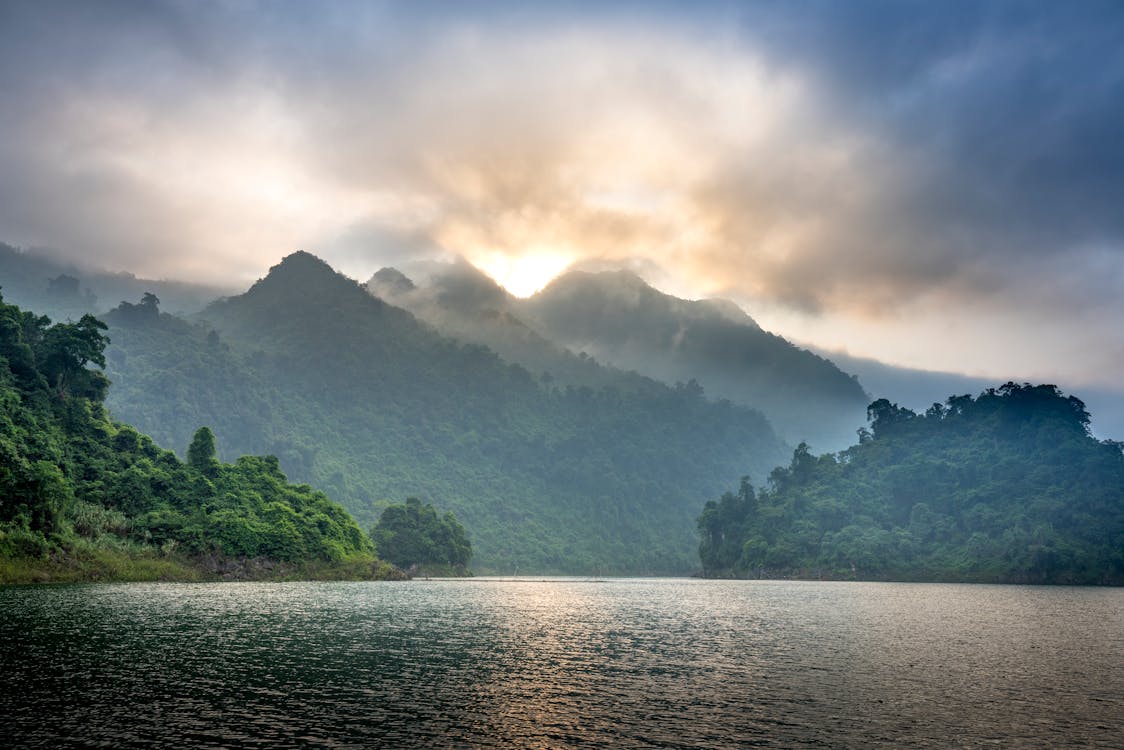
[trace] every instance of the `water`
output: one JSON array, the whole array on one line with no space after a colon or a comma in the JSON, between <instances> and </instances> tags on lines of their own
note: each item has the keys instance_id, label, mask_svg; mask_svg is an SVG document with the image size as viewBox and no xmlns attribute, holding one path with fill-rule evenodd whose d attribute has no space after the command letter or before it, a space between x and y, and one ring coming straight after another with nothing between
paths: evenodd
<instances>
[{"instance_id":1,"label":"water","mask_svg":"<svg viewBox=\"0 0 1124 750\"><path fill-rule=\"evenodd\" d=\"M475 581L316 584L138 584L0 588L0 744L9 747L522 747L1029 748L1124 747L1124 589L789 582L720 582L687 580Z\"/></svg>"}]
</instances>

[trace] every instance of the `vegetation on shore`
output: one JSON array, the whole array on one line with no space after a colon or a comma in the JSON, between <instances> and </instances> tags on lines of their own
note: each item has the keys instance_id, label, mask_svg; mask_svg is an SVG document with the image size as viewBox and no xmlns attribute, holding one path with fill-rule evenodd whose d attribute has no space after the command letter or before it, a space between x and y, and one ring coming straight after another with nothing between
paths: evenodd
<instances>
[{"instance_id":1,"label":"vegetation on shore","mask_svg":"<svg viewBox=\"0 0 1124 750\"><path fill-rule=\"evenodd\" d=\"M99 368L105 367L106 324L87 314L77 322L52 324L49 319L6 304L0 296L0 581L85 580L188 580L237 577L389 577L393 568L376 557L371 541L344 509L307 485L289 485L274 456L243 456L231 465L217 461L213 433L206 427L197 430L186 463L131 427L110 420L102 404L110 384Z\"/></svg>"},{"instance_id":2,"label":"vegetation on shore","mask_svg":"<svg viewBox=\"0 0 1124 750\"><path fill-rule=\"evenodd\" d=\"M425 574L464 574L472 549L458 520L416 499L386 508L387 483L406 483L447 497L492 547L484 567L533 559L535 568L574 572L606 560L620 571L676 572L674 546L681 498L718 481L737 455L767 461L777 444L758 414L706 401L697 385L632 393L584 388L558 389L478 347L460 347L372 297L310 256L298 254L243 296L210 310L224 330L220 333L158 312L155 295L118 307L110 320L134 345L117 351L118 367L146 378L132 405L150 415L228 414L232 430L257 418L251 439L282 449L292 465L352 494L378 522L369 537L343 508L309 485L289 483L275 454L220 462L211 428L195 428L184 461L129 425L111 420L106 409L107 325L93 316L58 324L0 300L0 581L293 579L384 578L404 575L390 563ZM919 415L882 399L872 403L857 446L817 457L802 443L759 491L747 481L702 509L699 553L707 576L1124 584L1124 458L1120 443L1093 439L1084 403L1049 386L1008 384L975 397L957 395ZM337 307L291 312L300 280ZM272 349L248 349L250 340L271 341ZM342 351L347 356L329 369L322 364Z\"/></svg>"},{"instance_id":3,"label":"vegetation on shore","mask_svg":"<svg viewBox=\"0 0 1124 750\"><path fill-rule=\"evenodd\" d=\"M385 509L370 533L381 556L395 565L416 575L441 576L461 576L470 575L468 564L472 554L472 549L464 528L450 512L440 515L430 503L422 504L418 498L408 498L404 504L391 505Z\"/></svg>"},{"instance_id":4,"label":"vegetation on shore","mask_svg":"<svg viewBox=\"0 0 1124 750\"><path fill-rule=\"evenodd\" d=\"M707 503L697 521L701 537L699 552L706 575L718 577L790 577L881 580L925 580L1036 583L1124 584L1124 456L1119 442L1095 440L1089 433L1089 416L1083 403L1050 385L1008 384L975 397L957 395L919 415L881 398L869 407L870 428L860 430L860 443L838 454L812 455L805 444L796 448L790 465L773 470L766 488L757 491L745 480L739 489Z\"/></svg>"},{"instance_id":5,"label":"vegetation on shore","mask_svg":"<svg viewBox=\"0 0 1124 750\"><path fill-rule=\"evenodd\" d=\"M71 539L44 555L26 555L14 557L0 557L0 584L39 583L114 582L300 581L406 580L410 576L400 569L374 556L358 555L347 560L334 562L311 560L296 563L279 561L268 558L243 558L218 555L190 556L178 553L168 554L150 546L134 544L115 545Z\"/></svg>"}]
</instances>

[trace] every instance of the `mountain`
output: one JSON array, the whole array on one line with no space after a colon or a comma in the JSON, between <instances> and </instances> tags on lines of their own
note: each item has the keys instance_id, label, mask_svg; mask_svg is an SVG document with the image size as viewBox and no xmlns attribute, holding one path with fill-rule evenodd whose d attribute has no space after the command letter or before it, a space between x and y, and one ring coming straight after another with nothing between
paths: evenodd
<instances>
[{"instance_id":1,"label":"mountain","mask_svg":"<svg viewBox=\"0 0 1124 750\"><path fill-rule=\"evenodd\" d=\"M315 257L302 251L286 258L244 293L214 302L190 322L134 304L121 306L110 317L109 375L128 397L110 403L114 414L168 435L171 444L185 445L197 424L215 425L219 442L235 453L252 448L276 453L286 474L326 490L365 523L374 523L383 507L414 496L455 514L470 534L477 570L589 573L597 571L682 573L695 569L693 516L699 500L745 473L761 477L788 452L760 413L728 403L707 401L698 385L668 387L647 380L645 390L559 386L503 359L485 347L448 339L407 311L380 300Z\"/></svg>"},{"instance_id":2,"label":"mountain","mask_svg":"<svg viewBox=\"0 0 1124 750\"><path fill-rule=\"evenodd\" d=\"M542 335L521 319L517 310L519 301L489 277L463 259L451 263L435 262L414 263L409 269L409 276L396 268L384 268L375 273L367 284L368 291L381 299L405 309L434 327L443 334L465 342L486 346L506 360L520 365L558 386L612 387L626 391L659 391L662 385L643 375L607 366L584 353L576 353Z\"/></svg>"},{"instance_id":3,"label":"mountain","mask_svg":"<svg viewBox=\"0 0 1124 750\"><path fill-rule=\"evenodd\" d=\"M868 398L856 379L844 373L829 360L764 331L734 303L721 299L689 301L661 293L630 272L569 272L529 299L516 298L462 258L453 263L418 263L405 272L390 268L377 272L366 286L372 294L405 308L448 335L488 346L510 360L564 384L643 389L650 378L670 384L695 380L710 394L763 411L781 436L792 442L807 440L827 449L847 446L863 419Z\"/></svg>"},{"instance_id":4,"label":"mountain","mask_svg":"<svg viewBox=\"0 0 1124 750\"><path fill-rule=\"evenodd\" d=\"M1097 584L1124 584L1124 454L1120 443L1096 440L1088 432L1090 417L1083 402L1051 386L1008 383L977 395L953 396L919 414L881 398L870 406L871 425L856 445L840 453L816 456L801 444L787 467L777 467L760 493L744 481L740 489L706 504L699 519L702 563L709 574L760 577L788 576L875 579Z\"/></svg>"},{"instance_id":5,"label":"mountain","mask_svg":"<svg viewBox=\"0 0 1124 750\"><path fill-rule=\"evenodd\" d=\"M230 461L242 454L278 455L288 474L304 482L311 478L309 450L288 432L287 425L274 425L274 407L286 402L281 392L232 351L211 326L158 311L158 304L149 299L149 303L123 303L101 318L108 324L111 342L106 351L106 373L113 384L105 403L114 415L140 427L159 444L183 450L197 426L209 425L219 437L219 456Z\"/></svg>"},{"instance_id":6,"label":"mountain","mask_svg":"<svg viewBox=\"0 0 1124 750\"><path fill-rule=\"evenodd\" d=\"M634 370L669 383L695 379L711 394L756 408L764 412L782 436L793 442L804 440L825 448L846 446L862 420L868 397L859 383L828 360L763 330L735 304L724 300L687 301L660 292L629 271L591 273L574 270L558 278L537 294L516 304L515 310L535 329L548 338L575 351L583 351L617 367Z\"/></svg>"},{"instance_id":7,"label":"mountain","mask_svg":"<svg viewBox=\"0 0 1124 750\"><path fill-rule=\"evenodd\" d=\"M165 280L142 279L127 273L112 273L84 268L71 263L58 261L44 252L21 250L0 242L0 280L5 298L12 303L59 320L76 319L87 313L96 314L110 310L122 300L137 300L146 292L156 294L168 310L194 314L215 298L232 293L232 288Z\"/></svg>"}]
</instances>

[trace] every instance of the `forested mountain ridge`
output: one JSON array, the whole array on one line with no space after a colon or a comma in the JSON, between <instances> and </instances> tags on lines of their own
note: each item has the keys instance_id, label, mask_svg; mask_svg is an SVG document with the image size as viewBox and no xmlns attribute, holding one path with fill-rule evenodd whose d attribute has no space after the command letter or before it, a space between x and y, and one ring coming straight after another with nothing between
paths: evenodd
<instances>
[{"instance_id":1,"label":"forested mountain ridge","mask_svg":"<svg viewBox=\"0 0 1124 750\"><path fill-rule=\"evenodd\" d=\"M140 303L123 303L103 317L112 336L106 352L106 373L114 384L105 402L112 413L138 425L158 443L183 450L197 426L207 424L222 438L219 445L224 458L231 460L242 453L278 455L290 476L303 481L311 477L283 424L279 430L273 423L273 407L284 400L274 385L263 380L247 363L241 360L210 325L190 321L159 311L159 299L148 295Z\"/></svg>"},{"instance_id":2,"label":"forested mountain ridge","mask_svg":"<svg viewBox=\"0 0 1124 750\"><path fill-rule=\"evenodd\" d=\"M460 259L452 263L419 263L405 272L388 267L375 274L366 286L372 294L406 308L447 335L485 345L534 372L547 372L561 384L642 388L650 377L669 384L696 380L711 394L764 412L780 435L794 442L804 439L826 447L845 447L854 437L853 427L869 400L859 383L828 360L761 329L749 315L727 299L683 300L658 291L631 272L567 272L529 299L516 298L468 262Z\"/></svg>"},{"instance_id":3,"label":"forested mountain ridge","mask_svg":"<svg viewBox=\"0 0 1124 750\"><path fill-rule=\"evenodd\" d=\"M109 382L97 368L105 365L106 325L88 314L76 323L51 324L47 317L35 315L0 300L0 580L182 577L200 577L227 558L266 558L296 570L311 563L352 566L352 573L364 568L367 575L385 575L390 568L375 558L371 542L344 510L310 487L289 485L273 457L244 456L227 465L215 458L213 433L205 427L196 431L187 464L130 426L109 420L102 404Z\"/></svg>"},{"instance_id":4,"label":"forested mountain ridge","mask_svg":"<svg viewBox=\"0 0 1124 750\"><path fill-rule=\"evenodd\" d=\"M869 392L911 409L923 411L935 401L941 401L950 393L979 393L998 382L1017 379L1012 377L990 378L946 371L918 369L892 365L876 360L833 351L818 351L822 356L830 358L848 372L855 374ZM1082 383L1079 387L1081 398L1091 413L1090 429L1093 435L1102 439L1124 437L1124 390L1117 384Z\"/></svg>"},{"instance_id":5,"label":"forested mountain ridge","mask_svg":"<svg viewBox=\"0 0 1124 750\"><path fill-rule=\"evenodd\" d=\"M110 375L117 381L145 384L111 406L115 414L148 428L154 418L183 445L194 424L220 422L223 414L249 414L245 430L223 426L224 441L239 453L251 446L277 454L289 475L325 489L369 525L385 506L413 495L455 513L470 535L478 569L587 573L598 568L623 572L686 572L695 567L693 521L698 501L746 471L764 474L787 452L760 413L726 403L708 401L696 385L671 388L651 382L647 391L558 387L480 346L464 345L441 335L408 312L381 301L310 254L296 252L243 294L212 303L191 326L163 315L111 315ZM212 371L231 388L221 387L208 377Z\"/></svg>"},{"instance_id":6,"label":"forested mountain ridge","mask_svg":"<svg viewBox=\"0 0 1124 750\"><path fill-rule=\"evenodd\" d=\"M600 272L571 271L563 274L530 298L516 301L518 314L544 336L573 350L587 352L605 362L668 382L695 379L711 394L762 410L784 438L794 443L803 439L822 447L843 447L853 440L853 424L858 421L869 398L857 380L829 361L762 329L738 307L727 300L684 300L658 291L628 271Z\"/></svg>"},{"instance_id":7,"label":"forested mountain ridge","mask_svg":"<svg viewBox=\"0 0 1124 750\"><path fill-rule=\"evenodd\" d=\"M767 487L758 492L746 481L739 490L707 503L697 523L701 534L700 555L707 574L719 576L816 576L881 579L1124 584L1124 455L1119 442L1095 440L1088 432L1089 416L1083 403L1050 385L1008 384L977 396L954 396L920 414L880 399L869 406L870 430L862 430L860 443L840 453L815 456L803 444L796 449L789 465L772 471Z\"/></svg>"}]
</instances>

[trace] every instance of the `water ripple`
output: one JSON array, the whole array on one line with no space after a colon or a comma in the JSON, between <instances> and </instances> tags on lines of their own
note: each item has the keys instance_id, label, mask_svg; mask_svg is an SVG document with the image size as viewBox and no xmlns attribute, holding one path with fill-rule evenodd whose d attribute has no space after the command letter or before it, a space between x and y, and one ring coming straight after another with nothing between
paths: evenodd
<instances>
[{"instance_id":1,"label":"water ripple","mask_svg":"<svg viewBox=\"0 0 1124 750\"><path fill-rule=\"evenodd\" d=\"M476 580L362 584L147 584L0 588L0 721L8 747L447 747L796 748L1119 747L1124 731L1124 594L1122 590L999 586L642 580L518 582Z\"/></svg>"}]
</instances>

